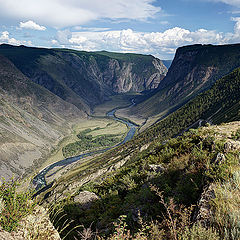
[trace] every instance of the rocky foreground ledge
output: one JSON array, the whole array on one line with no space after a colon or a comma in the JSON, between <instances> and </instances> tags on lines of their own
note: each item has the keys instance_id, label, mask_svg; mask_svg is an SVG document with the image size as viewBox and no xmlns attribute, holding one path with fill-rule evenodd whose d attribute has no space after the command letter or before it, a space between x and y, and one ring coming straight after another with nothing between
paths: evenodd
<instances>
[{"instance_id":1,"label":"rocky foreground ledge","mask_svg":"<svg viewBox=\"0 0 240 240\"><path fill-rule=\"evenodd\" d=\"M19 228L15 231L10 233L5 231L0 227L0 240L26 240L34 239L55 240L59 240L61 239L58 232L57 231L54 227L49 218L48 213L43 207L37 205L34 210L32 214L25 217L19 224Z\"/></svg>"}]
</instances>

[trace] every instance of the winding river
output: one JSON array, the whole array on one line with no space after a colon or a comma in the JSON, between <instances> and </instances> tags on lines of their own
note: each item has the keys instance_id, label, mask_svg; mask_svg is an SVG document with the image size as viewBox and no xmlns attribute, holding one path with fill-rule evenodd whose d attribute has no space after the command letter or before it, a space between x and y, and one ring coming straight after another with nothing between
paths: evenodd
<instances>
[{"instance_id":1,"label":"winding river","mask_svg":"<svg viewBox=\"0 0 240 240\"><path fill-rule=\"evenodd\" d=\"M127 125L129 130L123 141L114 146L103 149L81 154L77 156L64 159L54 163L46 167L37 174L33 179L33 183L37 192L38 190L43 191L49 187L51 187L51 185L47 185L45 178L45 177L48 172L56 167L64 167L79 160L83 159L89 156L105 152L113 148L123 144L128 141L132 139L137 130L138 126L131 122L127 120L122 119L115 116L115 113L117 109L112 109L114 110L109 111L106 115L116 121L119 121ZM133 100L132 99L132 104L130 107L135 104ZM40 189L44 189L44 190L40 190ZM51 174L54 175L55 173Z\"/></svg>"}]
</instances>

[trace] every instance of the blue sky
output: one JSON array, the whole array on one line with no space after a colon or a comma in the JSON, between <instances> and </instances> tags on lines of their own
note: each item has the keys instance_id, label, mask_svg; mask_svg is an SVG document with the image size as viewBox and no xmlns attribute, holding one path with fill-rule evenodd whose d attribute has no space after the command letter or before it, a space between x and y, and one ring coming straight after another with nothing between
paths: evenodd
<instances>
[{"instance_id":1,"label":"blue sky","mask_svg":"<svg viewBox=\"0 0 240 240\"><path fill-rule=\"evenodd\" d=\"M177 47L196 43L209 44L215 44L240 43L240 0L122 0L17 0L0 0L0 43L7 43L17 45L23 44L28 46L47 47L59 47L90 51L103 50L121 52L133 52L147 54L151 54L162 59L172 59Z\"/></svg>"}]
</instances>

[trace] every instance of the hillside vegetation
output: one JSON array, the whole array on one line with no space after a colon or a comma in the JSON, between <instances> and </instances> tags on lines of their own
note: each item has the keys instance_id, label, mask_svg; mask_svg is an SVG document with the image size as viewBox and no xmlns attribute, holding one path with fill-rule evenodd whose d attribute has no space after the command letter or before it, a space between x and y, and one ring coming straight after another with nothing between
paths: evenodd
<instances>
[{"instance_id":1,"label":"hillside vegetation","mask_svg":"<svg viewBox=\"0 0 240 240\"><path fill-rule=\"evenodd\" d=\"M221 132L216 128L205 128L197 130L191 130L176 138L170 139L164 144L157 142L148 149L133 156L118 170L105 174L91 182L80 187L73 196L58 203L58 207L64 210L65 216L62 221L73 220L73 222L62 236L75 226L80 226L77 231L73 231L68 236L68 240L75 236L80 239L87 230L93 238L96 234L106 239L227 239L239 239L240 235L238 210L239 206L239 161L238 150L240 146L238 141L234 140L236 132L229 129L233 125L240 127L239 123L233 123L228 126L228 134ZM98 196L98 200L92 200L87 206L73 200L84 191L89 191L94 193ZM211 198L204 198L204 193L209 194L208 191L214 192ZM207 208L206 216L201 213ZM205 205L201 205L200 197ZM222 220L221 216L230 221ZM85 231L81 225L86 227Z\"/></svg>"},{"instance_id":2,"label":"hillside vegetation","mask_svg":"<svg viewBox=\"0 0 240 240\"><path fill-rule=\"evenodd\" d=\"M199 125L198 119L206 120L212 123L218 123L239 120L240 118L239 112L240 108L239 102L240 96L240 91L239 87L240 81L240 68L237 68L231 73L224 77L220 79L208 90L193 99L178 110L168 116L164 119L155 124L139 135L136 139L136 141L147 142L157 137L163 140L180 133L193 124Z\"/></svg>"},{"instance_id":3,"label":"hillside vegetation","mask_svg":"<svg viewBox=\"0 0 240 240\"><path fill-rule=\"evenodd\" d=\"M88 150L114 145L122 138L126 131L126 126L119 126L109 119L109 123L104 123L103 112L118 103L124 107L126 103L124 95L117 97L110 104L106 103L95 109L95 118L89 116L84 126L79 122L72 128L73 120L89 115L95 105L107 99L114 93L131 92L126 99L131 99L133 91L151 90L146 101L144 95L140 95L143 102L128 109L145 117L149 116L154 112L158 113L159 120L153 125L135 136L132 140L96 156L82 159L67 166L59 165L57 169L51 170L46 176L48 186L37 193L38 203L51 209L50 218L63 239L145 240L149 239L180 240L240 240L239 200L240 196L240 109L240 45L217 46L205 45L188 46L179 49L166 77L162 80L163 67L161 61L151 56L132 54L109 53L104 51L92 53L65 49L39 49L1 45L0 53L8 57L0 57L3 61L0 76L3 80L0 91L2 112L0 127L6 131L0 137L8 146L18 144L18 149L23 148L21 143L31 145L31 150L36 149L42 153L42 147L47 150L68 131L72 130L71 135L60 143L55 157L60 156L69 157ZM3 229L14 232L21 220L34 211L32 201L28 212L28 199L32 196L30 192L27 199L11 187L12 182L4 183L0 189L0 224ZM20 59L24 52L28 52L27 57L23 57L24 66ZM14 220L11 214L12 205L14 209ZM105 130L99 127L98 119ZM26 159L24 154L21 159ZM8 218L12 219L9 224Z\"/></svg>"},{"instance_id":4,"label":"hillside vegetation","mask_svg":"<svg viewBox=\"0 0 240 240\"><path fill-rule=\"evenodd\" d=\"M83 224L86 228L90 227L93 235L96 229L104 239L223 239L236 239L240 237L238 212L239 206L239 154L238 156L240 126L238 122L226 125L227 132L222 130L222 126L205 128L186 132L181 136L170 138L177 135L190 127L198 127L200 119L216 123L239 120L239 94L240 68L220 79L207 91L201 94L172 114L157 123L137 136L131 141L102 155L89 163L86 168L83 164L71 171L56 184L48 195L52 200L54 196L60 196L57 201L63 209L67 219L75 220L71 227ZM84 191L95 193L98 199L86 207L74 199ZM71 190L67 190L61 185L67 182L75 188ZM78 232L72 233L79 237L85 231L80 228ZM117 163L123 161L123 166L117 167ZM71 197L64 199L63 195L70 195ZM225 216L226 221L221 220L221 215ZM232 199L224 198L235 195ZM205 207L208 214L204 215ZM200 202L202 198L205 205Z\"/></svg>"}]
</instances>

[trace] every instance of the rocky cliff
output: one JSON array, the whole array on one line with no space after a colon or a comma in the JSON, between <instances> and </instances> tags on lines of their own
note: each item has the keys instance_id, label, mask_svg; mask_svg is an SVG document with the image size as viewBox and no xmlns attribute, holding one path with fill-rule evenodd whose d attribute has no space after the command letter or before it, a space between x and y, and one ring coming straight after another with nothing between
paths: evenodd
<instances>
[{"instance_id":1,"label":"rocky cliff","mask_svg":"<svg viewBox=\"0 0 240 240\"><path fill-rule=\"evenodd\" d=\"M171 66L165 78L159 84L156 94L151 97L138 106L131 110L136 114L142 115L146 117L158 114L165 115L170 112L173 111L198 94L209 88L216 80L229 73L234 69L240 66L240 47L239 43L234 45L225 45L221 46L205 45L197 45L182 47L178 49Z\"/></svg>"},{"instance_id":2,"label":"rocky cliff","mask_svg":"<svg viewBox=\"0 0 240 240\"><path fill-rule=\"evenodd\" d=\"M54 49L32 48L21 46L18 47L4 44L0 45L0 128L1 132L0 137L0 175L9 178L13 173L17 176L19 176L39 163L56 143L60 141L70 130L71 126L77 119L86 117L90 112L92 107L106 100L110 96L118 93L135 92L156 88L167 72L166 68L160 60L151 56L132 54L120 54L105 52L82 52L64 49Z\"/></svg>"}]
</instances>

